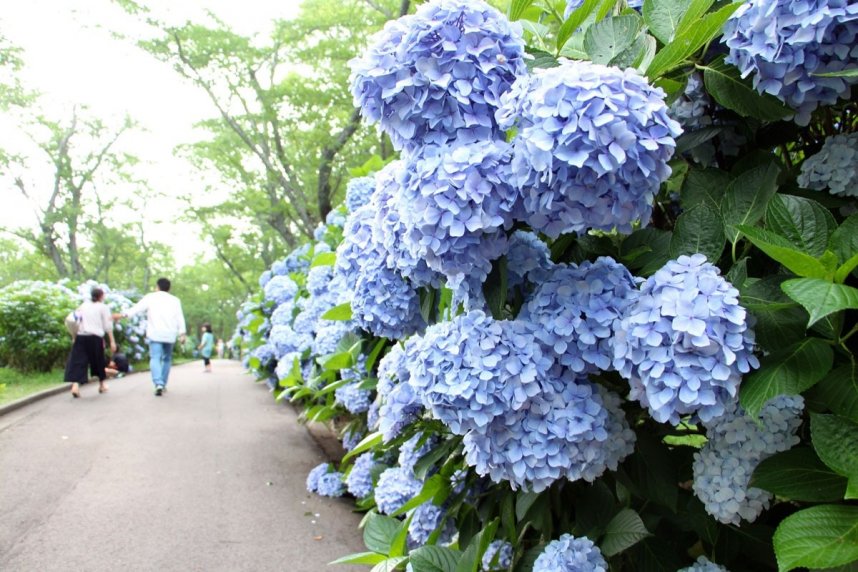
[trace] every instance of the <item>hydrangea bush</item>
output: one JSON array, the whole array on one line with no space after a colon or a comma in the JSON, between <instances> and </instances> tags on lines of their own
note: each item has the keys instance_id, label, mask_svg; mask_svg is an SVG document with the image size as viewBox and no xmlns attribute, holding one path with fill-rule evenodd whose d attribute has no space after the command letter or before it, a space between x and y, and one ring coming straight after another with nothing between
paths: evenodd
<instances>
[{"instance_id":1,"label":"hydrangea bush","mask_svg":"<svg viewBox=\"0 0 858 572\"><path fill-rule=\"evenodd\" d=\"M858 554L839 532L858 527L853 446L858 440L858 401L855 350L858 268L854 143L858 126L853 99L856 6L844 1L750 0L744 3L510 2L505 14L479 0L432 0L385 26L352 61L351 93L367 123L376 124L401 154L367 177L350 182L345 205L334 210L312 239L262 275L260 291L243 310L239 334L249 342L248 367L281 398L302 404L302 419L334 423L348 451L336 467L325 464L311 473L307 488L326 495L350 494L366 517L363 523L370 552L338 560L413 571L780 570L847 567Z\"/></svg>"}]
</instances>

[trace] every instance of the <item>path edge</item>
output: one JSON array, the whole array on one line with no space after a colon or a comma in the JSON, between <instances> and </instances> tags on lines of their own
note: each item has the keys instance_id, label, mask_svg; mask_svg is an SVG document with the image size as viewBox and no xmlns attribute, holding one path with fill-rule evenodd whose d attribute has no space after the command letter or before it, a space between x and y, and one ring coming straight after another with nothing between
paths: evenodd
<instances>
[{"instance_id":1,"label":"path edge","mask_svg":"<svg viewBox=\"0 0 858 572\"><path fill-rule=\"evenodd\" d=\"M0 407L0 417L33 403L52 396L69 391L69 387L67 383L56 387L41 391L21 398L1 406Z\"/></svg>"}]
</instances>

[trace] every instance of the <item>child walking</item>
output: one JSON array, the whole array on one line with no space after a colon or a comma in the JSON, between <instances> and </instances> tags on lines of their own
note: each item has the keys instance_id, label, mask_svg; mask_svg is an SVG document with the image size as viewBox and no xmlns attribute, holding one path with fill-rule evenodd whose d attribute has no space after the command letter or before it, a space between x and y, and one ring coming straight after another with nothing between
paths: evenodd
<instances>
[{"instance_id":1,"label":"child walking","mask_svg":"<svg viewBox=\"0 0 858 572\"><path fill-rule=\"evenodd\" d=\"M211 325L207 323L201 327L201 341L198 347L203 358L204 364L204 372L212 372L211 363L211 358L214 348L215 342L215 338L213 334Z\"/></svg>"}]
</instances>

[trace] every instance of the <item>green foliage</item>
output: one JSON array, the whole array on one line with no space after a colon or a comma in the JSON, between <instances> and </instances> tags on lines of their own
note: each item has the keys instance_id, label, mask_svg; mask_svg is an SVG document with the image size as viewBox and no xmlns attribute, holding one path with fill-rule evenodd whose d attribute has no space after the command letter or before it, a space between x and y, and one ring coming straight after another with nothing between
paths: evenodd
<instances>
[{"instance_id":1,"label":"green foliage","mask_svg":"<svg viewBox=\"0 0 858 572\"><path fill-rule=\"evenodd\" d=\"M0 362L23 371L41 371L46 372L63 363L71 347L71 338L64 324L65 317L78 306L79 302L70 291L54 284L23 281L19 281L0 290Z\"/></svg>"}]
</instances>

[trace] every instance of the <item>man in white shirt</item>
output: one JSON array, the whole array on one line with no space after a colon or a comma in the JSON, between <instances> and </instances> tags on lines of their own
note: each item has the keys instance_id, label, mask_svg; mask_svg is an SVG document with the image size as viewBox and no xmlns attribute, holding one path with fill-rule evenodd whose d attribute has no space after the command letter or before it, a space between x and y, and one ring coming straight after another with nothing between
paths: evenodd
<instances>
[{"instance_id":1,"label":"man in white shirt","mask_svg":"<svg viewBox=\"0 0 858 572\"><path fill-rule=\"evenodd\" d=\"M145 311L147 319L147 330L146 334L149 345L150 357L150 368L156 396L161 396L166 389L172 360L172 352L177 339L182 343L186 335L186 327L180 300L169 293L171 282L164 277L157 280L157 287L156 291L146 295L134 306L121 314L116 314L114 318L130 317L141 313Z\"/></svg>"}]
</instances>

